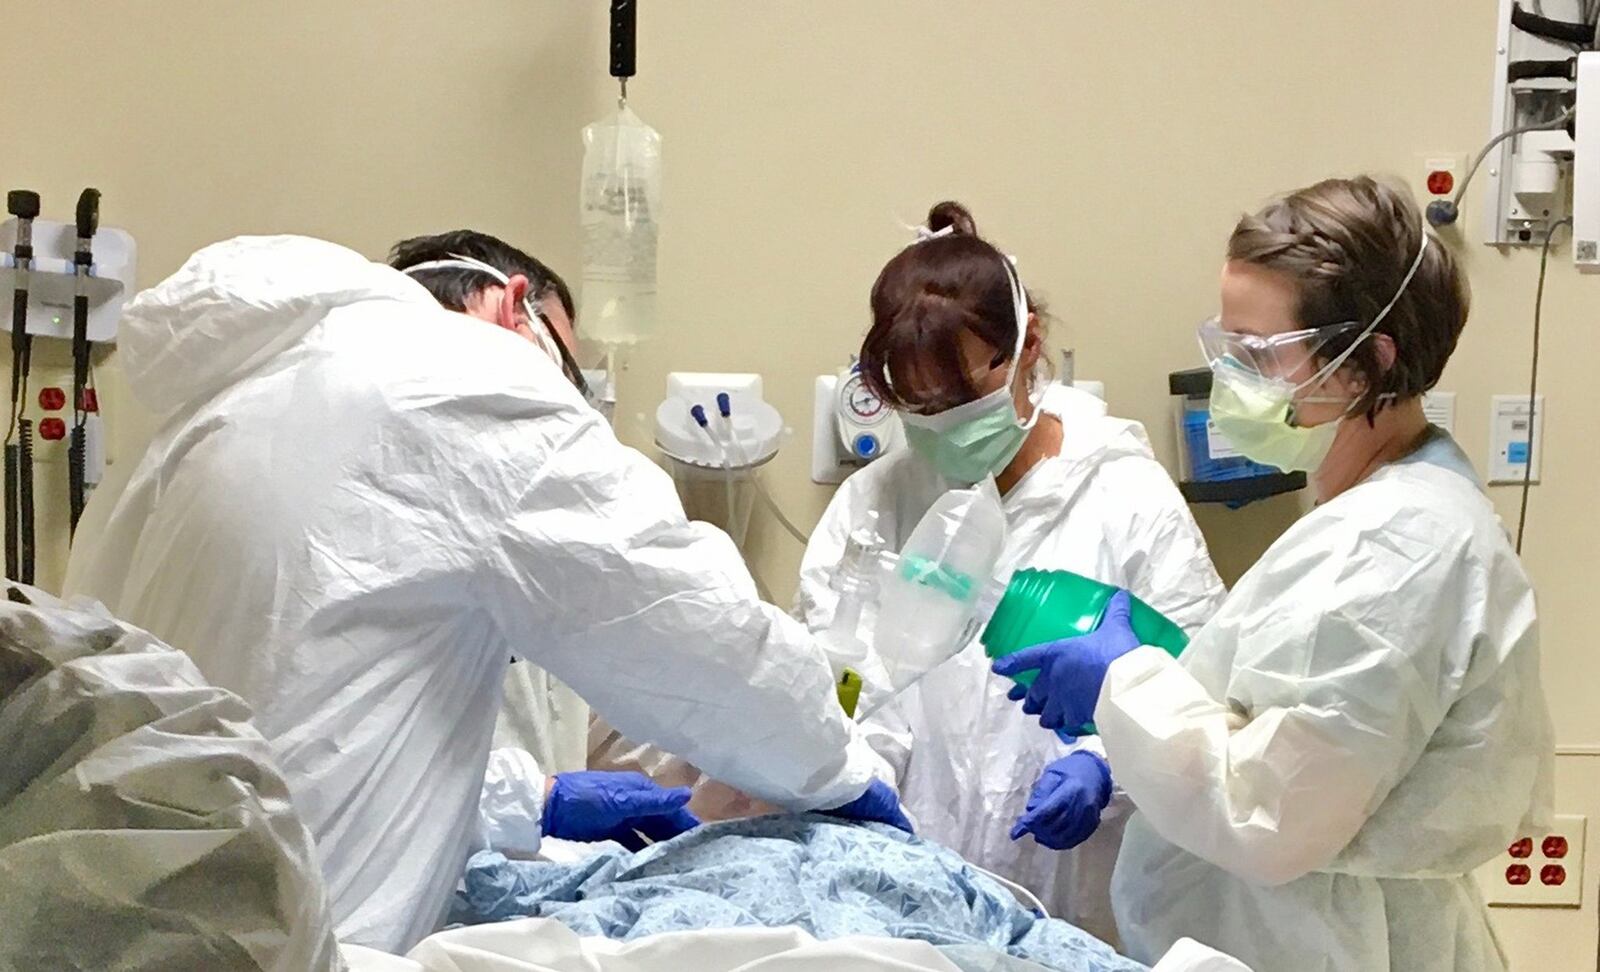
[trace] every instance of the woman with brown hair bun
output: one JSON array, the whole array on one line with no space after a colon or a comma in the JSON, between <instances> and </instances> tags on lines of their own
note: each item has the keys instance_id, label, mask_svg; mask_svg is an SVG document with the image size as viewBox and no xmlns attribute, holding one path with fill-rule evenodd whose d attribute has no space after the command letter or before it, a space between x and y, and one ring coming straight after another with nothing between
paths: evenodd
<instances>
[{"instance_id":1,"label":"woman with brown hair bun","mask_svg":"<svg viewBox=\"0 0 1600 972\"><path fill-rule=\"evenodd\" d=\"M813 535L802 568L800 608L813 629L830 622L837 600L829 585L850 534L875 511L880 532L897 549L941 493L994 476L1003 498L1009 534L996 577L1003 580L1018 568L1065 569L1132 590L1186 629L1195 630L1209 618L1224 593L1190 513L1164 469L1155 461L1140 424L1108 416L1101 400L1050 378L1045 362L1043 309L1023 288L1008 257L979 235L970 213L954 202L935 205L917 241L888 261L871 292L872 325L860 352L863 380L900 413L910 447L880 459L845 481ZM919 832L1035 892L1051 911L1114 943L1108 884L1128 809L1093 738L1072 746L1041 730L1006 700L1007 686L992 678L982 646L975 641L867 720L868 736L894 769L905 805L918 819Z\"/></svg>"}]
</instances>

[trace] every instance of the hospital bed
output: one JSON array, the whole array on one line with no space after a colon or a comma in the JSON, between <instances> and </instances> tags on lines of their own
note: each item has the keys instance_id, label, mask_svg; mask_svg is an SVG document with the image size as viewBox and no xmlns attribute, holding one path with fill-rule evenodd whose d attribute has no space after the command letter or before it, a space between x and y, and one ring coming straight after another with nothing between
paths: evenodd
<instances>
[{"instance_id":1,"label":"hospital bed","mask_svg":"<svg viewBox=\"0 0 1600 972\"><path fill-rule=\"evenodd\" d=\"M613 844L578 859L513 861L493 852L479 853L468 865L450 919L462 926L435 936L411 953L414 966L387 965L379 958L351 952L354 967L370 958L373 968L518 970L649 970L658 968L803 969L1058 970L1062 972L1140 972L1146 968L1066 922L1046 918L1033 896L981 872L947 849L882 825L849 823L818 815L776 815L709 825L633 854ZM1244 967L1191 943L1175 951L1159 968L1234 972Z\"/></svg>"},{"instance_id":2,"label":"hospital bed","mask_svg":"<svg viewBox=\"0 0 1600 972\"><path fill-rule=\"evenodd\" d=\"M692 972L1048 972L1048 967L979 949L939 949L925 942L856 936L821 942L798 928L742 928L658 934L630 942L579 936L554 919L527 918L506 923L463 928L431 935L405 958L347 945L342 952L352 972L678 972L683 969ZM1154 968L1154 972L1249 972L1243 964L1187 940L1177 945Z\"/></svg>"},{"instance_id":3,"label":"hospital bed","mask_svg":"<svg viewBox=\"0 0 1600 972\"><path fill-rule=\"evenodd\" d=\"M205 682L187 657L92 605L66 603L13 584L0 604L0 816L0 968L253 969L294 972L349 967L361 972L643 972L679 968L703 972L803 972L811 969L1120 972L1143 969L1069 924L1047 920L951 852L887 828L807 815L764 817L703 827L633 855L614 845L569 861L512 861L488 852L474 857L463 878L454 918L464 925L429 937L403 958L336 943L315 853L266 742L240 699ZM1245 967L1202 949L1184 946L1157 967L1164 972L1238 972Z\"/></svg>"}]
</instances>

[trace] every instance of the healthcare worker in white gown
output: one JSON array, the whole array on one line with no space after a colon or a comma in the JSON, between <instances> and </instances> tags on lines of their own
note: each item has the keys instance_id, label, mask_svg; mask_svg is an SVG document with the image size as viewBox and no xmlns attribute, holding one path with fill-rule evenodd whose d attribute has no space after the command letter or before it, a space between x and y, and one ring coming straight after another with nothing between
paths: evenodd
<instances>
[{"instance_id":1,"label":"healthcare worker in white gown","mask_svg":"<svg viewBox=\"0 0 1600 972\"><path fill-rule=\"evenodd\" d=\"M1225 594L1191 514L1136 422L1110 417L1099 398L1042 377L1043 331L1031 302L1016 308L1009 262L976 232L969 213L954 203L935 206L923 239L902 251L883 269L872 294L873 324L862 349L862 373L901 413L911 445L856 472L841 486L812 537L803 562L798 608L813 630L829 624L837 598L829 586L849 535L876 512L878 529L896 550L941 493L994 474L1002 492L1009 536L997 572L1002 580L1018 568L1063 569L1131 589L1191 633L1207 621ZM1042 768L1074 749L1038 727L1005 698L1007 687L992 676L982 646L976 640L866 721L869 735L897 772L902 797L923 834L1037 893L1051 912L1115 942L1108 886L1128 808L1085 751L1068 764L1084 769L1086 785L1033 832L1012 838Z\"/></svg>"},{"instance_id":2,"label":"healthcare worker in white gown","mask_svg":"<svg viewBox=\"0 0 1600 972\"><path fill-rule=\"evenodd\" d=\"M1215 375L1211 417L1239 450L1260 462L1312 472L1318 505L1268 549L1178 661L1138 643L1124 620L1109 617L1093 635L1004 658L996 670L1041 669L1024 705L1050 727L1092 718L1138 812L1129 824L1113 887L1119 923L1133 956L1148 960L1184 934L1231 953L1258 970L1500 970L1506 966L1470 872L1549 820L1552 792L1552 733L1541 685L1534 592L1469 462L1448 436L1425 421L1420 395L1437 382L1467 321L1467 286L1447 248L1428 236L1418 208L1401 191L1361 178L1324 182L1291 194L1237 224L1222 277L1220 317L1201 326L1202 343Z\"/></svg>"},{"instance_id":3,"label":"healthcare worker in white gown","mask_svg":"<svg viewBox=\"0 0 1600 972\"><path fill-rule=\"evenodd\" d=\"M496 759L497 777L483 787L503 678L510 657L524 655L576 690L617 727L686 757L745 791L791 809L839 807L848 815L894 819L893 795L871 779L879 762L837 704L827 659L799 623L761 600L736 548L722 532L686 520L670 479L643 456L621 445L558 364L562 347L525 295L521 271L452 260L437 268L467 277L460 314L408 275L331 243L297 237L252 237L211 245L127 307L118 349L133 393L162 423L96 541L75 548L66 584L189 654L208 680L245 698L276 754L321 858L341 941L403 951L437 926L480 830L480 790L532 844L542 823L566 819L579 836L653 786L614 777L546 781L529 759Z\"/></svg>"}]
</instances>

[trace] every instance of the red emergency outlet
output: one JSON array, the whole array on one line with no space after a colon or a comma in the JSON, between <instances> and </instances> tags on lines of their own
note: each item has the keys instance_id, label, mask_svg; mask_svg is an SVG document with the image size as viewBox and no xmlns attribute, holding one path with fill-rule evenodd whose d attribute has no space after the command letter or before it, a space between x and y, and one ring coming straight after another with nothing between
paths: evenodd
<instances>
[{"instance_id":1,"label":"red emergency outlet","mask_svg":"<svg viewBox=\"0 0 1600 972\"><path fill-rule=\"evenodd\" d=\"M54 386L42 388L39 393L38 399L41 408L47 411L58 411L66 407L67 395L63 389Z\"/></svg>"},{"instance_id":2,"label":"red emergency outlet","mask_svg":"<svg viewBox=\"0 0 1600 972\"><path fill-rule=\"evenodd\" d=\"M54 441L66 438L67 427L65 421L60 418L51 417L42 419L39 424L39 433L42 439Z\"/></svg>"},{"instance_id":3,"label":"red emergency outlet","mask_svg":"<svg viewBox=\"0 0 1600 972\"><path fill-rule=\"evenodd\" d=\"M87 412L94 413L98 413L98 403L96 390L92 388L85 388L82 393L83 410Z\"/></svg>"},{"instance_id":4,"label":"red emergency outlet","mask_svg":"<svg viewBox=\"0 0 1600 972\"><path fill-rule=\"evenodd\" d=\"M1510 845L1508 852L1512 858L1521 859L1525 859L1531 857L1533 852L1533 842L1531 838L1523 838Z\"/></svg>"},{"instance_id":5,"label":"red emergency outlet","mask_svg":"<svg viewBox=\"0 0 1600 972\"><path fill-rule=\"evenodd\" d=\"M1429 173L1426 184L1429 192L1434 195L1442 196L1450 194L1455 188L1454 177L1451 172L1442 170L1434 170Z\"/></svg>"},{"instance_id":6,"label":"red emergency outlet","mask_svg":"<svg viewBox=\"0 0 1600 972\"><path fill-rule=\"evenodd\" d=\"M1557 835L1552 835L1544 839L1541 849L1544 857L1556 860L1564 859L1568 854L1570 849L1568 840L1564 837Z\"/></svg>"},{"instance_id":7,"label":"red emergency outlet","mask_svg":"<svg viewBox=\"0 0 1600 972\"><path fill-rule=\"evenodd\" d=\"M1532 872L1528 865L1521 864L1512 864L1506 870L1505 875L1507 883L1513 886L1523 886L1529 884L1532 878Z\"/></svg>"},{"instance_id":8,"label":"red emergency outlet","mask_svg":"<svg viewBox=\"0 0 1600 972\"><path fill-rule=\"evenodd\" d=\"M1556 864L1550 864L1543 867L1540 873L1540 880L1544 885L1553 887L1563 885L1568 874L1563 866Z\"/></svg>"}]
</instances>

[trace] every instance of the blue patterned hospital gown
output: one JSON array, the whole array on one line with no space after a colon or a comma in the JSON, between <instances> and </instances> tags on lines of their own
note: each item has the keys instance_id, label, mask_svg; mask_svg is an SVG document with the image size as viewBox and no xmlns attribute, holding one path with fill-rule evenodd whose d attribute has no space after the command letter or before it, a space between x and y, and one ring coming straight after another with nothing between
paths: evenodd
<instances>
[{"instance_id":1,"label":"blue patterned hospital gown","mask_svg":"<svg viewBox=\"0 0 1600 972\"><path fill-rule=\"evenodd\" d=\"M613 850L576 864L512 861L490 851L472 857L451 916L452 923L471 924L533 916L557 919L579 934L627 941L662 932L746 926L798 926L821 940L861 935L921 940L940 947L963 968L971 967L972 946L1068 972L1134 972L1147 967L1116 954L1110 947L1067 922L1042 918L1019 905L1011 894L950 851L882 825L855 824L815 815L765 817L708 825L635 854Z\"/></svg>"}]
</instances>

